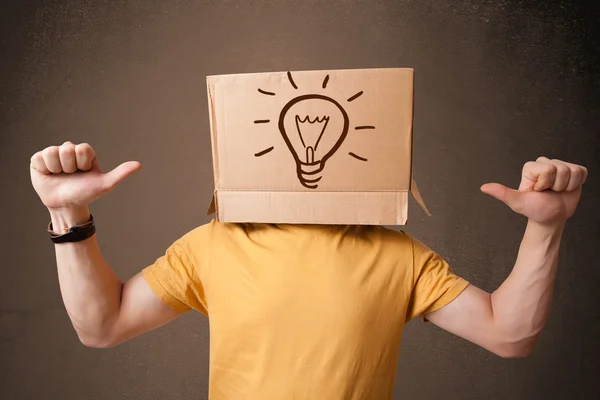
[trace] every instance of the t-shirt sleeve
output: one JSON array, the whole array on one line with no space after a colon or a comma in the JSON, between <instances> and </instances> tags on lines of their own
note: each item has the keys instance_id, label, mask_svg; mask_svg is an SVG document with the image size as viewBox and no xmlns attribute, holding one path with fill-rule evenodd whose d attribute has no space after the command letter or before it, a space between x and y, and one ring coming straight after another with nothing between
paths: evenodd
<instances>
[{"instance_id":1,"label":"t-shirt sleeve","mask_svg":"<svg viewBox=\"0 0 600 400\"><path fill-rule=\"evenodd\" d=\"M412 252L413 258L413 285L406 317L407 322L413 318L419 316L424 319L424 315L442 308L452 301L467 288L469 284L466 280L454 274L448 263L440 256L423 243L416 239L411 237Z\"/></svg>"},{"instance_id":2,"label":"t-shirt sleeve","mask_svg":"<svg viewBox=\"0 0 600 400\"><path fill-rule=\"evenodd\" d=\"M166 252L152 264L143 269L142 273L145 280L156 295L167 305L180 312L187 312L193 309L208 316L204 288L200 278L200 265L198 265L198 258L190 249L195 248L202 248L203 243L195 243L192 247L188 241L198 239L199 235L192 235L188 234L174 242L171 246L167 248Z\"/></svg>"}]
</instances>

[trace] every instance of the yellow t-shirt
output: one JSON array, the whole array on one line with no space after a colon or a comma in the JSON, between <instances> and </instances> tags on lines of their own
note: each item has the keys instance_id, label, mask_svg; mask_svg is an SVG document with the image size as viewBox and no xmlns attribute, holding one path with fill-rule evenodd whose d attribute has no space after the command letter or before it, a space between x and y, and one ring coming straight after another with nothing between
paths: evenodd
<instances>
[{"instance_id":1,"label":"yellow t-shirt","mask_svg":"<svg viewBox=\"0 0 600 400\"><path fill-rule=\"evenodd\" d=\"M321 400L384 400L392 397L403 325L413 318L438 309L449 303L467 287L468 283L455 275L444 260L422 243L406 233L373 226L343 226L240 224L217 223L213 221L189 232L173 243L154 264L144 269L144 277L155 293L168 305L183 312L193 309L207 315L210 321L210 358L209 399L214 400Z\"/></svg>"}]
</instances>

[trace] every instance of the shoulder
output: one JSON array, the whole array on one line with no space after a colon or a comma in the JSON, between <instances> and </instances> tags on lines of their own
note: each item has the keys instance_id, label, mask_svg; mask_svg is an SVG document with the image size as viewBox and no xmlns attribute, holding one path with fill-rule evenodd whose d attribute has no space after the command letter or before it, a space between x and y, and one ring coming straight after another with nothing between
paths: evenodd
<instances>
[{"instance_id":1,"label":"shoulder","mask_svg":"<svg viewBox=\"0 0 600 400\"><path fill-rule=\"evenodd\" d=\"M398 230L381 226L382 227L377 227L376 233L380 239L382 241L387 244L397 246L411 246L413 240L412 236L403 230Z\"/></svg>"},{"instance_id":2,"label":"shoulder","mask_svg":"<svg viewBox=\"0 0 600 400\"><path fill-rule=\"evenodd\" d=\"M410 234L402 230L396 230L382 227L380 230L380 239L387 250L395 252L398 251L407 256L412 258L412 262L425 262L433 258L438 257L437 253L421 240Z\"/></svg>"},{"instance_id":3,"label":"shoulder","mask_svg":"<svg viewBox=\"0 0 600 400\"><path fill-rule=\"evenodd\" d=\"M188 231L177 239L175 243L183 245L193 245L204 244L214 240L223 240L239 234L245 234L248 228L243 224L226 223L218 222L214 219L209 222L198 226Z\"/></svg>"},{"instance_id":4,"label":"shoulder","mask_svg":"<svg viewBox=\"0 0 600 400\"><path fill-rule=\"evenodd\" d=\"M393 259L408 257L412 253L411 246L411 236L404 231L382 226L346 226L332 230L335 240L345 244L353 252L360 250L367 251L382 257Z\"/></svg>"},{"instance_id":5,"label":"shoulder","mask_svg":"<svg viewBox=\"0 0 600 400\"><path fill-rule=\"evenodd\" d=\"M208 239L212 235L221 231L225 229L224 224L218 223L214 219L208 222L197 226L191 229L186 232L176 240L176 242L185 243L190 243L199 242Z\"/></svg>"},{"instance_id":6,"label":"shoulder","mask_svg":"<svg viewBox=\"0 0 600 400\"><path fill-rule=\"evenodd\" d=\"M217 222L214 219L209 222L197 226L178 236L171 244L167 250L167 254L170 254L192 265L203 265L211 253L211 248L214 247L214 243L224 244L228 237L232 236L227 232L235 231L237 228L231 224L224 224Z\"/></svg>"}]
</instances>

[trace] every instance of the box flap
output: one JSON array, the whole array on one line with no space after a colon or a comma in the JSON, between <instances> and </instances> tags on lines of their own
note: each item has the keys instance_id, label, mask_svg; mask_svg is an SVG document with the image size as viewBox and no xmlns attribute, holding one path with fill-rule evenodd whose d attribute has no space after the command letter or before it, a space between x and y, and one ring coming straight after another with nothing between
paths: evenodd
<instances>
[{"instance_id":1,"label":"box flap","mask_svg":"<svg viewBox=\"0 0 600 400\"><path fill-rule=\"evenodd\" d=\"M206 214L208 216L214 214L216 211L216 202L215 198L216 198L215 194L213 194L211 201Z\"/></svg>"},{"instance_id":2,"label":"box flap","mask_svg":"<svg viewBox=\"0 0 600 400\"><path fill-rule=\"evenodd\" d=\"M426 215L431 216L431 214L427 208L422 198L418 188L417 185L416 180L415 182L413 178L411 181L411 187L410 191L412 195L415 200L426 214Z\"/></svg>"},{"instance_id":3,"label":"box flap","mask_svg":"<svg viewBox=\"0 0 600 400\"><path fill-rule=\"evenodd\" d=\"M411 187L410 192L414 199L426 214L428 216L432 216L432 215L425 204L423 199L418 188L416 181L411 180ZM394 223L389 222L380 224L384 225L392 225L397 223L401 225L405 224L407 219L407 212L404 212L400 217L396 216L390 218L392 220L397 222ZM216 200L216 192L212 197L210 204L207 211L207 216L217 213ZM233 196L239 198L240 194L239 193ZM269 197L283 197L275 195ZM255 195L251 197L262 197ZM217 220L221 219L217 215ZM226 199L230 196L225 195ZM398 203L402 203L401 199ZM279 199L283 201L285 199Z\"/></svg>"},{"instance_id":4,"label":"box flap","mask_svg":"<svg viewBox=\"0 0 600 400\"><path fill-rule=\"evenodd\" d=\"M408 191L368 192L290 192L248 191L223 190L216 192L217 214L216 221L236 223L246 222L261 223L319 224L330 225L404 225L407 220Z\"/></svg>"}]
</instances>

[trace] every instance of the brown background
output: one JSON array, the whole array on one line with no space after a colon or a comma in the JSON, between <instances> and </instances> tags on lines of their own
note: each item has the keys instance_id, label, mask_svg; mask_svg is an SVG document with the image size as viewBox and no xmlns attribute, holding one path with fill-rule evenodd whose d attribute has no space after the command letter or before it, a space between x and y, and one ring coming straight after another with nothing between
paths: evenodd
<instances>
[{"instance_id":1,"label":"brown background","mask_svg":"<svg viewBox=\"0 0 600 400\"><path fill-rule=\"evenodd\" d=\"M0 280L0 395L2 399L206 399L208 362L208 323L201 315L188 314L168 326L110 350L91 350L79 344L63 307L58 288L53 248L44 231L49 217L29 184L29 157L39 149L68 140L93 144L105 170L131 159L142 162L144 169L93 206L102 252L121 278L128 278L155 259L180 235L209 220L203 215L213 187L204 77L210 74L284 70L408 66L416 68L415 176L434 216L427 219L413 201L407 229L446 257L458 273L487 290L494 290L511 270L525 222L499 203L477 192L480 184L490 180L517 186L521 164L542 154L588 165L591 174L579 210L565 232L554 306L546 330L532 356L524 360L502 360L462 340L416 320L407 327L398 370L396 399L600 399L600 304L598 183L600 146L598 136L599 97L598 14L585 6L568 3L531 2L379 1L114 1L73 0L4 2L0 5L0 181L1 187L0 242L2 257Z\"/></svg>"}]
</instances>

